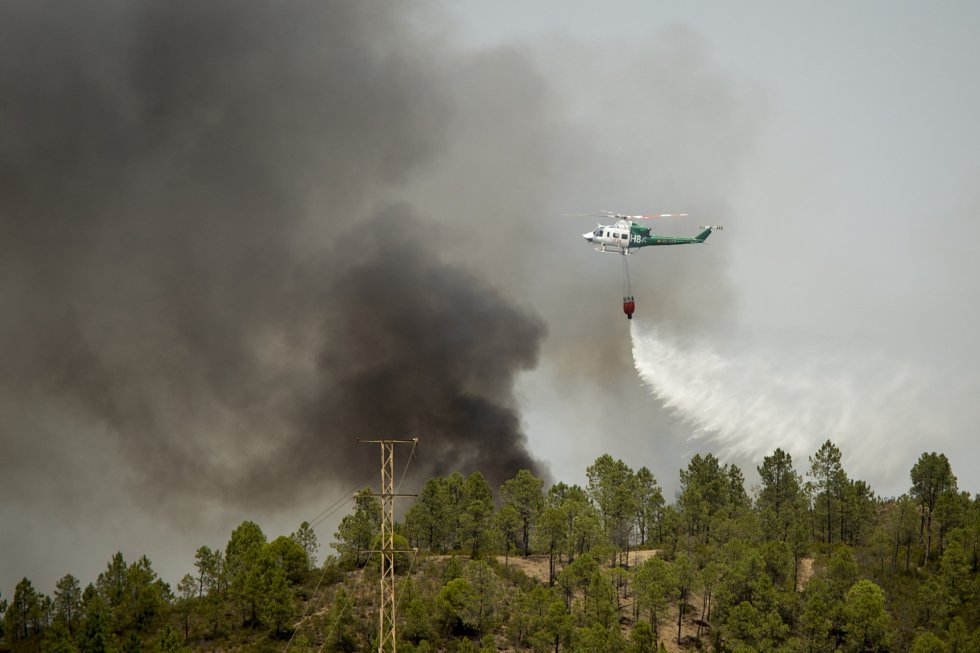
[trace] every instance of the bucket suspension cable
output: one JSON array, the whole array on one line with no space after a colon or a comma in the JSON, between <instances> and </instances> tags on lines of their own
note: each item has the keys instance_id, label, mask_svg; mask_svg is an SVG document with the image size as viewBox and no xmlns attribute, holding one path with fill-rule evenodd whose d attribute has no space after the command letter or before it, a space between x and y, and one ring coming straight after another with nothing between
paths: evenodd
<instances>
[{"instance_id":1,"label":"bucket suspension cable","mask_svg":"<svg viewBox=\"0 0 980 653\"><path fill-rule=\"evenodd\" d=\"M623 309L628 319L632 319L633 314L635 311L635 301L631 291L631 284L628 267L627 257L623 254Z\"/></svg>"},{"instance_id":2,"label":"bucket suspension cable","mask_svg":"<svg viewBox=\"0 0 980 653\"><path fill-rule=\"evenodd\" d=\"M628 266L628 262L627 258L624 254L622 257L623 275L623 290L624 300L628 297L632 297L630 276Z\"/></svg>"}]
</instances>

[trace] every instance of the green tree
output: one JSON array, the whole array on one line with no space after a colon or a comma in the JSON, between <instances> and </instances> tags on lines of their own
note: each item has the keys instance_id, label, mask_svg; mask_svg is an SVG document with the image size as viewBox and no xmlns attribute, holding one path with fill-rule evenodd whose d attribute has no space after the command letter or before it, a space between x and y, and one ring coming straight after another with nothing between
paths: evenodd
<instances>
[{"instance_id":1,"label":"green tree","mask_svg":"<svg viewBox=\"0 0 980 653\"><path fill-rule=\"evenodd\" d=\"M261 575L259 579L258 598L258 605L261 615L261 620L272 625L274 636L278 637L286 632L286 625L292 620L295 612L286 571L278 564L274 554L270 555L268 547L263 556ZM304 564L306 560L304 552L303 560Z\"/></svg>"},{"instance_id":2,"label":"green tree","mask_svg":"<svg viewBox=\"0 0 980 653\"><path fill-rule=\"evenodd\" d=\"M930 557L932 545L932 519L941 497L945 494L957 491L957 481L952 472L950 464L945 455L933 452L922 454L910 472L910 476L912 481L911 494L922 508L922 517L920 529L920 535L925 542L925 555L923 564L927 565Z\"/></svg>"},{"instance_id":3,"label":"green tree","mask_svg":"<svg viewBox=\"0 0 980 653\"><path fill-rule=\"evenodd\" d=\"M182 642L179 633L168 623L160 632L155 641L154 650L158 653L189 653L191 649Z\"/></svg>"},{"instance_id":4,"label":"green tree","mask_svg":"<svg viewBox=\"0 0 980 653\"><path fill-rule=\"evenodd\" d=\"M352 653L358 650L358 643L351 616L355 611L354 600L342 586L335 595L326 619L326 634L322 649L331 653Z\"/></svg>"},{"instance_id":5,"label":"green tree","mask_svg":"<svg viewBox=\"0 0 980 653\"><path fill-rule=\"evenodd\" d=\"M678 609L677 634L677 644L681 645L681 629L688 601L697 581L697 568L694 562L686 554L680 553L674 561L674 596Z\"/></svg>"},{"instance_id":6,"label":"green tree","mask_svg":"<svg viewBox=\"0 0 980 653\"><path fill-rule=\"evenodd\" d=\"M494 528L498 535L498 539L505 555L505 564L511 554L517 551L517 544L519 540L519 535L521 527L520 515L515 507L511 505L504 505L495 513L493 521Z\"/></svg>"},{"instance_id":7,"label":"green tree","mask_svg":"<svg viewBox=\"0 0 980 653\"><path fill-rule=\"evenodd\" d=\"M111 558L106 570L97 577L96 586L106 605L111 624L114 629L120 630L124 626L127 595L126 588L128 567L121 552L117 552Z\"/></svg>"},{"instance_id":8,"label":"green tree","mask_svg":"<svg viewBox=\"0 0 980 653\"><path fill-rule=\"evenodd\" d=\"M646 546L649 542L650 535L661 519L665 503L662 490L651 471L645 466L636 471L636 500L637 504L636 521L636 529L639 535L639 546Z\"/></svg>"},{"instance_id":9,"label":"green tree","mask_svg":"<svg viewBox=\"0 0 980 653\"><path fill-rule=\"evenodd\" d=\"M211 636L216 635L224 613L225 596L227 591L227 572L222 551L218 550L213 550L206 546L202 546L196 551L195 558L197 592L199 601L197 608L200 614L210 626Z\"/></svg>"},{"instance_id":10,"label":"green tree","mask_svg":"<svg viewBox=\"0 0 980 653\"><path fill-rule=\"evenodd\" d=\"M853 544L864 544L874 522L876 506L876 500L873 492L866 482L859 480L848 480L843 488L843 496L841 504L843 524L841 534L842 541L846 541Z\"/></svg>"},{"instance_id":11,"label":"green tree","mask_svg":"<svg viewBox=\"0 0 980 653\"><path fill-rule=\"evenodd\" d=\"M793 556L793 560L794 580L793 584L794 588L798 588L800 584L799 579L799 573L801 561L807 554L809 550L811 542L810 540L811 534L808 528L804 511L800 510L799 519L791 526L789 543Z\"/></svg>"},{"instance_id":12,"label":"green tree","mask_svg":"<svg viewBox=\"0 0 980 653\"><path fill-rule=\"evenodd\" d=\"M859 578L859 567L852 548L846 545L837 545L832 553L826 569L825 576L836 599L843 599L846 593Z\"/></svg>"},{"instance_id":13,"label":"green tree","mask_svg":"<svg viewBox=\"0 0 980 653\"><path fill-rule=\"evenodd\" d=\"M793 467L792 457L781 449L777 448L772 455L765 457L762 465L757 468L761 481L761 488L757 501L757 507L762 517L764 536L769 539L779 539L785 542L789 542L792 527L801 519L805 504L802 486L802 479Z\"/></svg>"},{"instance_id":14,"label":"green tree","mask_svg":"<svg viewBox=\"0 0 980 653\"><path fill-rule=\"evenodd\" d=\"M523 649L528 647L535 628L536 621L542 618L547 601L544 595L547 591L541 585L535 584L527 592L518 587L514 592L506 616L506 631L509 643L516 649Z\"/></svg>"},{"instance_id":15,"label":"green tree","mask_svg":"<svg viewBox=\"0 0 980 653\"><path fill-rule=\"evenodd\" d=\"M920 622L924 625L939 628L946 620L949 615L950 601L939 577L932 574L922 579L917 585L917 599Z\"/></svg>"},{"instance_id":16,"label":"green tree","mask_svg":"<svg viewBox=\"0 0 980 653\"><path fill-rule=\"evenodd\" d=\"M649 626L653 627L653 631L659 638L660 630L660 625L666 613L667 606L677 584L673 567L663 560L657 557L653 557L646 560L635 568L633 585L637 615L646 612Z\"/></svg>"},{"instance_id":17,"label":"green tree","mask_svg":"<svg viewBox=\"0 0 980 653\"><path fill-rule=\"evenodd\" d=\"M565 511L549 497L547 505L542 509L538 515L534 541L538 550L547 553L549 557L549 587L553 586L556 573L555 559L564 546L567 535L566 525L567 521Z\"/></svg>"},{"instance_id":18,"label":"green tree","mask_svg":"<svg viewBox=\"0 0 980 653\"><path fill-rule=\"evenodd\" d=\"M408 577L398 598L399 604L405 607L401 611L401 624L399 630L399 636L417 645L421 641L436 638L436 632L432 625L434 621L434 610L432 602L421 595L412 579Z\"/></svg>"},{"instance_id":19,"label":"green tree","mask_svg":"<svg viewBox=\"0 0 980 653\"><path fill-rule=\"evenodd\" d=\"M41 639L39 648L46 653L78 653L78 649L75 644L72 637L64 623L60 621L55 621L51 628L47 629Z\"/></svg>"},{"instance_id":20,"label":"green tree","mask_svg":"<svg viewBox=\"0 0 980 653\"><path fill-rule=\"evenodd\" d=\"M949 653L949 649L945 643L937 636L931 632L926 632L917 636L912 645L911 653Z\"/></svg>"},{"instance_id":21,"label":"green tree","mask_svg":"<svg viewBox=\"0 0 980 653\"><path fill-rule=\"evenodd\" d=\"M311 569L316 568L317 564L317 555L319 548L319 543L315 532L307 521L303 521L297 531L291 534L290 538L300 545L303 549L307 558L307 567Z\"/></svg>"},{"instance_id":22,"label":"green tree","mask_svg":"<svg viewBox=\"0 0 980 653\"><path fill-rule=\"evenodd\" d=\"M454 500L449 480L443 477L436 477L426 481L417 499L406 513L405 522L408 538L412 545L430 551L444 553L452 548L455 534L457 516L455 512Z\"/></svg>"},{"instance_id":23,"label":"green tree","mask_svg":"<svg viewBox=\"0 0 980 653\"><path fill-rule=\"evenodd\" d=\"M847 479L841 463L841 451L828 439L810 459L810 469L808 475L814 479L817 494L816 503L823 506L824 519L821 523L824 527L825 542L831 543L834 531L833 522L834 513L843 514L840 509L840 498L843 494Z\"/></svg>"},{"instance_id":24,"label":"green tree","mask_svg":"<svg viewBox=\"0 0 980 653\"><path fill-rule=\"evenodd\" d=\"M565 569L562 573L567 576L567 584L573 592L577 590L583 592L583 603L587 603L589 596L589 590L592 580L596 573L600 571L600 566L597 560L590 554L583 554L577 558L569 565Z\"/></svg>"},{"instance_id":25,"label":"green tree","mask_svg":"<svg viewBox=\"0 0 980 653\"><path fill-rule=\"evenodd\" d=\"M800 628L809 645L809 651L825 652L836 649L836 645L832 640L831 633L834 628L835 614L835 609L838 599L834 596L829 583L821 577L814 577L808 583L804 593L803 609L800 619Z\"/></svg>"},{"instance_id":26,"label":"green tree","mask_svg":"<svg viewBox=\"0 0 980 653\"><path fill-rule=\"evenodd\" d=\"M224 583L224 559L221 550L213 550L206 546L200 546L195 555L195 564L198 574L198 596L201 597L208 593L222 590Z\"/></svg>"},{"instance_id":27,"label":"green tree","mask_svg":"<svg viewBox=\"0 0 980 653\"><path fill-rule=\"evenodd\" d=\"M55 619L65 626L70 636L74 635L81 609L81 589L78 579L69 574L60 579L57 583L54 598Z\"/></svg>"},{"instance_id":28,"label":"green tree","mask_svg":"<svg viewBox=\"0 0 980 653\"><path fill-rule=\"evenodd\" d=\"M197 597L198 589L198 584L196 579L189 574L185 574L179 582L177 586L178 595L176 605L177 610L181 617L183 623L184 633L184 641L188 640L190 636L190 619L196 607L196 603L204 600Z\"/></svg>"},{"instance_id":29,"label":"green tree","mask_svg":"<svg viewBox=\"0 0 980 653\"><path fill-rule=\"evenodd\" d=\"M369 550L373 541L380 530L381 506L379 500L368 487L357 493L354 498L354 512L342 519L334 536L336 540L332 545L340 555L341 563L348 566L361 567L367 561L363 553Z\"/></svg>"},{"instance_id":30,"label":"green tree","mask_svg":"<svg viewBox=\"0 0 980 653\"><path fill-rule=\"evenodd\" d=\"M597 568L589 581L588 590L584 597L584 613L587 623L599 623L605 628L609 628L614 622L618 622L617 616L618 612L617 591L612 581L602 570Z\"/></svg>"},{"instance_id":31,"label":"green tree","mask_svg":"<svg viewBox=\"0 0 980 653\"><path fill-rule=\"evenodd\" d=\"M479 633L478 614L478 598L473 588L465 578L457 578L450 581L441 589L436 598L436 608L439 619L446 633L457 636L475 634Z\"/></svg>"},{"instance_id":32,"label":"green tree","mask_svg":"<svg viewBox=\"0 0 980 653\"><path fill-rule=\"evenodd\" d=\"M721 577L715 595L715 611L713 621L724 636L730 641L743 643L759 650L771 650L787 636L788 628L782 623L778 610L778 597L773 581L772 563L768 564L764 555L765 551L738 540L731 540L724 547ZM787 558L789 554L785 544L771 541L771 546L778 547L774 557L779 558L778 548L782 547L781 554ZM788 568L776 573L781 577L788 576ZM774 564L788 567L788 561Z\"/></svg>"},{"instance_id":33,"label":"green tree","mask_svg":"<svg viewBox=\"0 0 980 653\"><path fill-rule=\"evenodd\" d=\"M709 541L713 524L733 516L735 512L745 507L747 503L741 471L735 466L721 465L718 459L710 453L704 456L697 454L690 461L687 469L680 471L681 490L678 504L687 527L687 532L698 538L705 543Z\"/></svg>"},{"instance_id":34,"label":"green tree","mask_svg":"<svg viewBox=\"0 0 980 653\"><path fill-rule=\"evenodd\" d=\"M657 643L655 631L647 621L639 620L634 626L630 635L630 653L656 653L657 647Z\"/></svg>"},{"instance_id":35,"label":"green tree","mask_svg":"<svg viewBox=\"0 0 980 653\"><path fill-rule=\"evenodd\" d=\"M162 610L170 597L170 588L158 578L148 557L144 555L128 567L125 584L126 590L126 598L124 602L124 623L139 632L148 632L151 628L154 619Z\"/></svg>"},{"instance_id":36,"label":"green tree","mask_svg":"<svg viewBox=\"0 0 980 653\"><path fill-rule=\"evenodd\" d=\"M639 508L636 487L637 482L634 473L622 460L614 460L609 454L603 454L586 470L589 496L599 511L604 531L618 553L625 553L627 561L636 514Z\"/></svg>"},{"instance_id":37,"label":"green tree","mask_svg":"<svg viewBox=\"0 0 980 653\"><path fill-rule=\"evenodd\" d=\"M519 516L521 540L520 547L524 556L530 554L530 537L538 514L544 506L543 490L543 480L534 476L529 470L520 469L514 478L508 480L501 484L500 491L504 506L512 506Z\"/></svg>"},{"instance_id":38,"label":"green tree","mask_svg":"<svg viewBox=\"0 0 980 653\"><path fill-rule=\"evenodd\" d=\"M567 611L564 604L560 598L548 593L546 607L543 617L535 626L535 638L539 644L539 649L544 650L546 643L553 647L554 653L558 653L562 645L568 647L572 631L572 622L571 617Z\"/></svg>"},{"instance_id":39,"label":"green tree","mask_svg":"<svg viewBox=\"0 0 980 653\"><path fill-rule=\"evenodd\" d=\"M470 620L478 632L484 632L492 621L498 608L501 591L499 580L487 563L481 559L469 563L464 570L463 577L472 589L475 595L471 608L472 614Z\"/></svg>"},{"instance_id":40,"label":"green tree","mask_svg":"<svg viewBox=\"0 0 980 653\"><path fill-rule=\"evenodd\" d=\"M491 527L493 522L494 510L492 495L490 486L480 472L474 472L464 481L462 498L459 504L462 508L458 517L460 543L470 551L471 558L476 559L491 547L493 531Z\"/></svg>"},{"instance_id":41,"label":"green tree","mask_svg":"<svg viewBox=\"0 0 980 653\"><path fill-rule=\"evenodd\" d=\"M966 555L959 541L953 539L947 546L940 560L940 573L939 580L942 587L944 600L947 606L946 612L951 613L955 611L964 603L969 601L976 590L972 581L970 565Z\"/></svg>"},{"instance_id":42,"label":"green tree","mask_svg":"<svg viewBox=\"0 0 980 653\"><path fill-rule=\"evenodd\" d=\"M795 578L793 574L793 556L789 545L781 541L768 541L758 549L765 564L765 570L773 586L778 589L790 589L795 588ZM791 588L789 585L790 581L794 583Z\"/></svg>"},{"instance_id":43,"label":"green tree","mask_svg":"<svg viewBox=\"0 0 980 653\"><path fill-rule=\"evenodd\" d=\"M13 644L24 641L33 636L40 634L39 625L36 616L40 608L40 596L31 583L27 578L23 578L16 586L12 600L4 615L5 629L9 642Z\"/></svg>"},{"instance_id":44,"label":"green tree","mask_svg":"<svg viewBox=\"0 0 980 653\"><path fill-rule=\"evenodd\" d=\"M883 590L871 581L862 579L856 582L846 594L844 606L844 629L846 633L847 649L851 651L868 652L887 650L890 618L885 608L885 598Z\"/></svg>"},{"instance_id":45,"label":"green tree","mask_svg":"<svg viewBox=\"0 0 980 653\"><path fill-rule=\"evenodd\" d=\"M280 536L268 544L263 553L266 558L267 564L281 571L290 585L299 584L306 576L309 571L309 556L301 544L291 536L289 537Z\"/></svg>"},{"instance_id":46,"label":"green tree","mask_svg":"<svg viewBox=\"0 0 980 653\"><path fill-rule=\"evenodd\" d=\"M559 507L565 517L566 533L563 539L567 562L573 561L577 555L593 550L603 539L602 522L597 508L591 503L585 490L577 485L569 486L563 483L558 483L549 490L548 503Z\"/></svg>"},{"instance_id":47,"label":"green tree","mask_svg":"<svg viewBox=\"0 0 980 653\"><path fill-rule=\"evenodd\" d=\"M905 547L905 560L904 569L907 573L909 569L912 548L915 544L917 537L916 523L917 519L915 501L907 494L903 494L893 504L891 508L894 545L892 563L892 569L896 571L901 547Z\"/></svg>"},{"instance_id":48,"label":"green tree","mask_svg":"<svg viewBox=\"0 0 980 653\"><path fill-rule=\"evenodd\" d=\"M101 595L90 585L83 594L83 610L86 616L79 642L79 649L81 653L104 653L110 650L110 645L112 640L107 607Z\"/></svg>"},{"instance_id":49,"label":"green tree","mask_svg":"<svg viewBox=\"0 0 980 653\"><path fill-rule=\"evenodd\" d=\"M623 653L627 645L618 624L606 628L600 623L594 623L589 627L580 627L574 633L570 650L574 653Z\"/></svg>"},{"instance_id":50,"label":"green tree","mask_svg":"<svg viewBox=\"0 0 980 653\"><path fill-rule=\"evenodd\" d=\"M225 551L225 560L229 581L229 588L231 596L241 611L243 625L259 626L259 607L262 591L262 571L261 558L266 545L266 537L258 525L250 521L244 521L232 533Z\"/></svg>"},{"instance_id":51,"label":"green tree","mask_svg":"<svg viewBox=\"0 0 980 653\"><path fill-rule=\"evenodd\" d=\"M978 648L972 645L970 634L965 622L962 617L957 616L951 622L947 631L946 641L948 645L949 653L966 653L978 650Z\"/></svg>"}]
</instances>

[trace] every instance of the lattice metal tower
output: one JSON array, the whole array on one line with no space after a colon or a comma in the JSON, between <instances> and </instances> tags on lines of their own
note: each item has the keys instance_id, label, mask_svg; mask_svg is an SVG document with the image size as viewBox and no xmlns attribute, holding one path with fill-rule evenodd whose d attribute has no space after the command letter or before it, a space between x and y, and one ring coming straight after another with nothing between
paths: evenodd
<instances>
[{"instance_id":1,"label":"lattice metal tower","mask_svg":"<svg viewBox=\"0 0 980 653\"><path fill-rule=\"evenodd\" d=\"M396 633L396 608L394 558L394 499L398 496L415 496L413 495L397 495L394 490L393 470L394 466L394 445L408 443L417 444L419 438L402 439L362 440L362 442L381 444L381 490L379 496L382 504L380 530L381 543L379 552L381 556L380 577L379 629L378 634L378 653L396 653L397 644Z\"/></svg>"}]
</instances>

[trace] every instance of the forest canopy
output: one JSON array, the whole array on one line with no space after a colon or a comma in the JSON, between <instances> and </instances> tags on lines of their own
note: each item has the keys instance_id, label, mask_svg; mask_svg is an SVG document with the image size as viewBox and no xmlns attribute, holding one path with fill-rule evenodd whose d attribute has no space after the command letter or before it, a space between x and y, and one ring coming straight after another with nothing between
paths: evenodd
<instances>
[{"instance_id":1,"label":"forest canopy","mask_svg":"<svg viewBox=\"0 0 980 653\"><path fill-rule=\"evenodd\" d=\"M693 456L679 473L680 489L669 502L651 471L602 454L586 470L586 487L560 482L550 485L526 468L494 488L479 471L429 478L394 530L398 650L411 652L524 650L637 652L694 649L718 651L980 651L980 499L960 490L946 455L924 452L909 472L909 491L898 497L880 498L866 482L847 475L839 448L828 439L798 470L789 454L778 448L758 465L759 486L746 488L743 470L710 454ZM95 580L63 576L49 597L24 577L9 597L0 597L0 651L144 651L251 650L348 651L377 650L380 502L370 487L356 492L323 560L315 525L304 521L293 533L270 539L256 522L245 521L232 531L224 548L200 547L176 587L161 580L146 555L130 562L116 552Z\"/></svg>"}]
</instances>

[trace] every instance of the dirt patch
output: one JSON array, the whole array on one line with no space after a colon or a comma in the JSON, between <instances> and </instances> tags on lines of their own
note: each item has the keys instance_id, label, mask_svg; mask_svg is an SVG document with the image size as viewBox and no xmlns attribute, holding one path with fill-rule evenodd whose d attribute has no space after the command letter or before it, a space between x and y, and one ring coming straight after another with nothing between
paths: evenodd
<instances>
[{"instance_id":1,"label":"dirt patch","mask_svg":"<svg viewBox=\"0 0 980 653\"><path fill-rule=\"evenodd\" d=\"M509 557L497 556L496 558L499 563L518 568L528 576L543 583L547 583L549 579L549 555L537 555L521 556L513 556ZM628 561L630 568L658 554L659 550L630 551ZM556 557L555 564L555 574L560 573L567 563L564 558L560 559Z\"/></svg>"},{"instance_id":2,"label":"dirt patch","mask_svg":"<svg viewBox=\"0 0 980 653\"><path fill-rule=\"evenodd\" d=\"M810 579L813 575L814 571L814 559L811 557L805 557L800 560L797 581L797 592L802 592Z\"/></svg>"}]
</instances>

